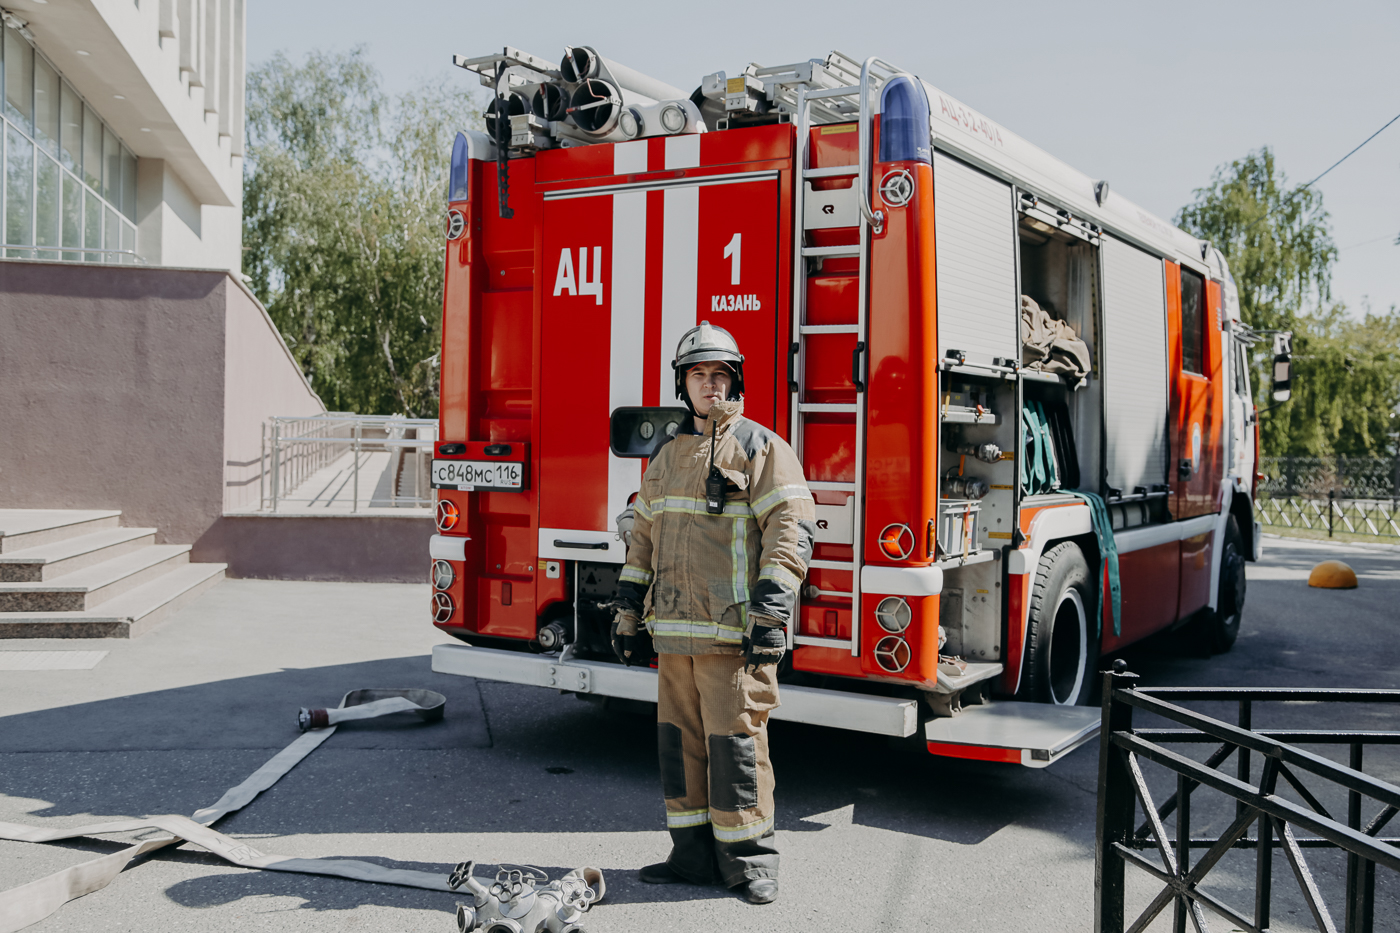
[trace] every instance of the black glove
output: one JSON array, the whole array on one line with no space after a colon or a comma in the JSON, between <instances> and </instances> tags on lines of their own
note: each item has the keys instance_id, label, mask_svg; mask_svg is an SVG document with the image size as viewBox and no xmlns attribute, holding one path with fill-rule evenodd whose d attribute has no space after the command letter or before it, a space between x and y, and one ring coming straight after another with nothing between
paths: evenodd
<instances>
[{"instance_id":1,"label":"black glove","mask_svg":"<svg viewBox=\"0 0 1400 933\"><path fill-rule=\"evenodd\" d=\"M756 668L761 664L777 663L781 660L786 650L786 634L779 624L767 625L768 619L764 618L755 618L749 632L744 638L741 646L745 657L745 669Z\"/></svg>"},{"instance_id":2,"label":"black glove","mask_svg":"<svg viewBox=\"0 0 1400 933\"><path fill-rule=\"evenodd\" d=\"M611 641L613 649L619 660L629 667L634 661L642 664L645 660L641 656L642 641L638 633L639 620L636 613L623 608L617 612L611 625Z\"/></svg>"}]
</instances>

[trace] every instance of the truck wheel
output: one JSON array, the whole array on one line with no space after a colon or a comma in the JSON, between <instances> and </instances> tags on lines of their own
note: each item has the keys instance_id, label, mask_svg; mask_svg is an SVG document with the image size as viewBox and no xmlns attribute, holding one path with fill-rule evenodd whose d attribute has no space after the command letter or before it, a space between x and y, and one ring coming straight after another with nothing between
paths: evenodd
<instances>
[{"instance_id":1,"label":"truck wheel","mask_svg":"<svg viewBox=\"0 0 1400 933\"><path fill-rule=\"evenodd\" d=\"M1031 596L1022 694L1031 700L1059 705L1082 705L1090 702L1095 678L1094 664L1098 655L1098 641L1095 633L1094 614L1097 598L1088 566L1079 547L1071 542L1062 542L1041 556Z\"/></svg>"},{"instance_id":2,"label":"truck wheel","mask_svg":"<svg viewBox=\"0 0 1400 933\"><path fill-rule=\"evenodd\" d=\"M1227 521L1222 548L1216 610L1205 610L1194 626L1194 640L1198 648L1210 654L1224 653L1231 649L1238 636L1247 587L1243 539L1236 517L1230 516Z\"/></svg>"}]
</instances>

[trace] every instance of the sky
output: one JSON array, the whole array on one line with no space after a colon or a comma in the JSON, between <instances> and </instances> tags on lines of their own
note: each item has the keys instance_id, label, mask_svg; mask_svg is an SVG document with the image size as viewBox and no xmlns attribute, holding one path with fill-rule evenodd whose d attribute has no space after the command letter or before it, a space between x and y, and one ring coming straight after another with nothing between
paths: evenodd
<instances>
[{"instance_id":1,"label":"sky","mask_svg":"<svg viewBox=\"0 0 1400 933\"><path fill-rule=\"evenodd\" d=\"M696 87L705 74L823 57L833 47L857 59L877 54L929 83L1169 221L1220 166L1263 146L1273 147L1280 168L1295 185L1313 178L1400 112L1400 77L1394 46L1400 35L1400 2L1219 0L1156 3L1018 2L922 2L693 3L402 0L394 5L353 0L247 0L247 42L250 67L281 51L297 62L312 50L345 51L363 45L391 94L429 81L460 80L464 91L479 91L475 76L451 66L452 54L484 55L509 45L551 60L560 59L566 44L594 46L604 56L682 88ZM1400 303L1400 126L1399 121L1319 182L1340 252L1331 295L1355 314Z\"/></svg>"}]
</instances>

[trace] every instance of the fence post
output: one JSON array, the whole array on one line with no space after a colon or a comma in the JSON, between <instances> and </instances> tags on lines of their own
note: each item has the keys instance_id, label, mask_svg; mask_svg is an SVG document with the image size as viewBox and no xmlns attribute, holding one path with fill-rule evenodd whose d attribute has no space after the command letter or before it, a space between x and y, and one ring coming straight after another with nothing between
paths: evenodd
<instances>
[{"instance_id":1,"label":"fence post","mask_svg":"<svg viewBox=\"0 0 1400 933\"><path fill-rule=\"evenodd\" d=\"M1135 688L1137 675L1127 672L1125 662L1120 659L1114 661L1112 670L1103 673L1095 875L1095 933L1122 933L1125 925L1125 862L1111 849L1114 843L1128 843L1134 830L1135 794L1132 777L1123 753L1112 744L1114 732L1132 732L1132 706L1115 701L1115 690Z\"/></svg>"},{"instance_id":2,"label":"fence post","mask_svg":"<svg viewBox=\"0 0 1400 933\"><path fill-rule=\"evenodd\" d=\"M1335 494L1335 487L1329 490L1328 503L1329 501L1328 516L1328 534L1329 538L1333 537Z\"/></svg>"},{"instance_id":3,"label":"fence post","mask_svg":"<svg viewBox=\"0 0 1400 933\"><path fill-rule=\"evenodd\" d=\"M1400 504L1400 448L1398 448L1394 458L1392 474L1392 511Z\"/></svg>"},{"instance_id":4,"label":"fence post","mask_svg":"<svg viewBox=\"0 0 1400 933\"><path fill-rule=\"evenodd\" d=\"M281 454L280 437L281 422L274 418L272 425L272 470L271 487L272 511L277 513L280 494Z\"/></svg>"}]
</instances>

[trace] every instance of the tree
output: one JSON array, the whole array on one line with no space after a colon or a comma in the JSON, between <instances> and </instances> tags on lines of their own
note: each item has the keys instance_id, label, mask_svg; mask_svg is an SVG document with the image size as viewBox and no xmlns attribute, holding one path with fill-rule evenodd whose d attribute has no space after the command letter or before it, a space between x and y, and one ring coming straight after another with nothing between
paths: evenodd
<instances>
[{"instance_id":1,"label":"tree","mask_svg":"<svg viewBox=\"0 0 1400 933\"><path fill-rule=\"evenodd\" d=\"M1259 331L1288 330L1294 332L1293 400L1276 407L1269 398L1270 340L1260 344L1254 358L1262 453L1266 455L1383 455L1391 450L1392 413L1400 399L1400 313L1370 314L1360 321L1349 318L1344 305L1330 302L1330 282L1337 255L1321 193L1304 186L1289 187L1286 176L1276 170L1274 154L1266 147L1216 169L1209 186L1195 190L1195 200L1177 213L1177 225L1221 249L1236 282L1244 322Z\"/></svg>"},{"instance_id":2,"label":"tree","mask_svg":"<svg viewBox=\"0 0 1400 933\"><path fill-rule=\"evenodd\" d=\"M381 92L378 76L359 49L345 54L313 53L298 67L279 53L249 72L244 212L245 272L317 392L330 409L427 417L436 416L444 254L443 217L451 142L456 131L478 125L480 106L469 94L446 84L427 86L390 100Z\"/></svg>"}]
</instances>

